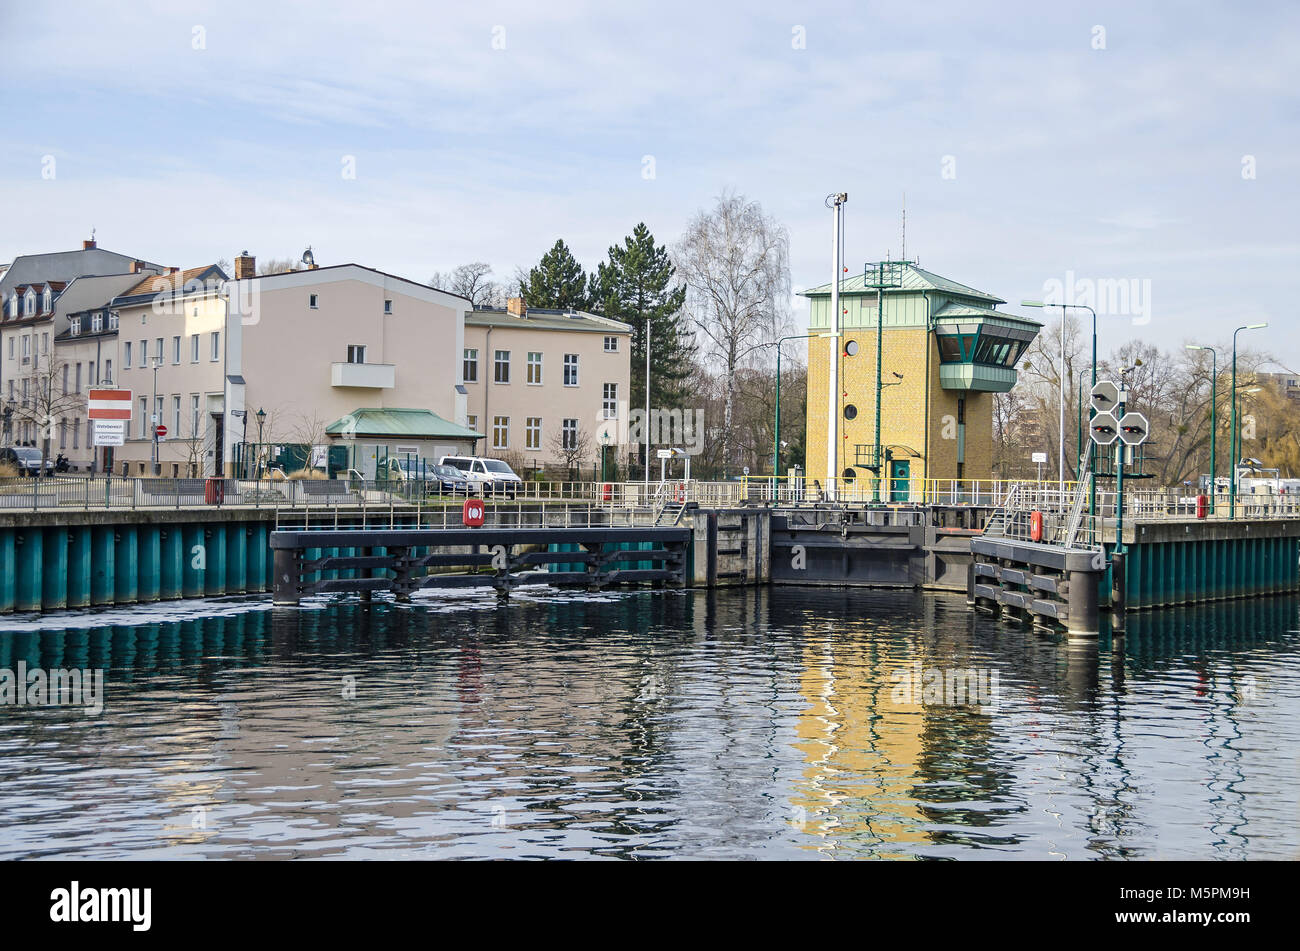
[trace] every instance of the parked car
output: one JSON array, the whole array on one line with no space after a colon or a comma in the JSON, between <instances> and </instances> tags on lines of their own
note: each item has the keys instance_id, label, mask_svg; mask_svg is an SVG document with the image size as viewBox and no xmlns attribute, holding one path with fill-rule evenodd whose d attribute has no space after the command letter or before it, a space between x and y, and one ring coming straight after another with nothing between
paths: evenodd
<instances>
[{"instance_id":1,"label":"parked car","mask_svg":"<svg viewBox=\"0 0 1300 951\"><path fill-rule=\"evenodd\" d=\"M54 461L47 459L42 467L42 451L34 447L7 447L0 450L0 465L7 464L13 466L21 476L32 476L40 474L52 475L54 471Z\"/></svg>"},{"instance_id":2,"label":"parked car","mask_svg":"<svg viewBox=\"0 0 1300 951\"><path fill-rule=\"evenodd\" d=\"M471 491L477 490L480 495L503 494L513 498L523 481L506 463L500 460L483 457L453 456L443 456L438 464L453 467L461 472L467 480Z\"/></svg>"},{"instance_id":3,"label":"parked car","mask_svg":"<svg viewBox=\"0 0 1300 951\"><path fill-rule=\"evenodd\" d=\"M431 482L430 491L439 494L469 495L470 483L466 475L456 468L450 465L439 464L429 467L426 477Z\"/></svg>"}]
</instances>

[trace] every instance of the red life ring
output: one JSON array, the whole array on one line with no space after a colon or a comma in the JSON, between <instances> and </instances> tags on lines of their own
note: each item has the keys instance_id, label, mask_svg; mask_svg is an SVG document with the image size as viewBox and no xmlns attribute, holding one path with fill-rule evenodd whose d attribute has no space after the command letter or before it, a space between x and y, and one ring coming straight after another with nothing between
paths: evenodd
<instances>
[{"instance_id":1,"label":"red life ring","mask_svg":"<svg viewBox=\"0 0 1300 951\"><path fill-rule=\"evenodd\" d=\"M1043 536L1043 513L1040 511L1032 511L1030 517L1030 537L1032 541L1037 542L1041 541Z\"/></svg>"},{"instance_id":2,"label":"red life ring","mask_svg":"<svg viewBox=\"0 0 1300 951\"><path fill-rule=\"evenodd\" d=\"M485 517L484 504L481 499L466 499L463 505L462 516L463 524L469 527L481 527L484 523Z\"/></svg>"}]
</instances>

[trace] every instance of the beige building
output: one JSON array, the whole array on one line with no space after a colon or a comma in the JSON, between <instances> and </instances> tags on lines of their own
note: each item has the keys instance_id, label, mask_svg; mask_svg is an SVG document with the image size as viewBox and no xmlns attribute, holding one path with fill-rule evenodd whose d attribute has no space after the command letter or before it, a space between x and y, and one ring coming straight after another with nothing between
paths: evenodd
<instances>
[{"instance_id":1,"label":"beige building","mask_svg":"<svg viewBox=\"0 0 1300 951\"><path fill-rule=\"evenodd\" d=\"M527 308L521 298L511 298L506 309L479 309L466 314L461 375L468 395L466 425L487 435L485 454L510 459L530 470L546 464L585 467L599 459L603 435L608 434L609 460L615 460L619 438L628 431L631 327L621 322L583 312Z\"/></svg>"},{"instance_id":2,"label":"beige building","mask_svg":"<svg viewBox=\"0 0 1300 951\"><path fill-rule=\"evenodd\" d=\"M459 379L467 299L356 264L308 268L269 275L255 275L255 259L246 253L237 257L233 282L214 265L143 281L113 303L119 319L119 384L132 390L136 409L126 445L117 451L118 473L147 474L153 449L149 433L155 415L168 430L158 449L162 476L234 472L243 443L264 443L323 447L348 436L328 431L333 424L362 409L424 408L453 423L465 423L466 401Z\"/></svg>"}]
</instances>

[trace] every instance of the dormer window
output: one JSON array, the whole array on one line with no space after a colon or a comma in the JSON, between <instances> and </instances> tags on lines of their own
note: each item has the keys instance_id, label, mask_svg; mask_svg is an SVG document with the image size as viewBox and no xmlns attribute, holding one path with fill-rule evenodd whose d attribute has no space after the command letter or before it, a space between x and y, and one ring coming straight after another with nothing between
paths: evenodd
<instances>
[{"instance_id":1,"label":"dormer window","mask_svg":"<svg viewBox=\"0 0 1300 951\"><path fill-rule=\"evenodd\" d=\"M19 315L19 299L18 294L15 290L11 296L10 303L10 316L16 319Z\"/></svg>"},{"instance_id":2,"label":"dormer window","mask_svg":"<svg viewBox=\"0 0 1300 951\"><path fill-rule=\"evenodd\" d=\"M103 314L98 312L91 316L91 328L92 332L98 333L103 330Z\"/></svg>"},{"instance_id":3,"label":"dormer window","mask_svg":"<svg viewBox=\"0 0 1300 951\"><path fill-rule=\"evenodd\" d=\"M35 313L35 302L36 296L34 290L29 289L25 297L25 316L33 316Z\"/></svg>"},{"instance_id":4,"label":"dormer window","mask_svg":"<svg viewBox=\"0 0 1300 951\"><path fill-rule=\"evenodd\" d=\"M110 330L118 330L118 314L115 312L109 312L109 326Z\"/></svg>"},{"instance_id":5,"label":"dormer window","mask_svg":"<svg viewBox=\"0 0 1300 951\"><path fill-rule=\"evenodd\" d=\"M81 320L80 316L75 316L70 319L70 333L73 337L79 335L81 331Z\"/></svg>"},{"instance_id":6,"label":"dormer window","mask_svg":"<svg viewBox=\"0 0 1300 951\"><path fill-rule=\"evenodd\" d=\"M43 312L48 313L52 311L52 292L48 287L44 292L43 296L42 307Z\"/></svg>"}]
</instances>

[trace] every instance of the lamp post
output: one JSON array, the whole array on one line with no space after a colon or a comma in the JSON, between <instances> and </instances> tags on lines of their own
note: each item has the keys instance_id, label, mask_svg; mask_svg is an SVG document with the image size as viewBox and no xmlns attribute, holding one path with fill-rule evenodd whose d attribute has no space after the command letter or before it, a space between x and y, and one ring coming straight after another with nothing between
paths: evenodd
<instances>
[{"instance_id":1,"label":"lamp post","mask_svg":"<svg viewBox=\"0 0 1300 951\"><path fill-rule=\"evenodd\" d=\"M258 427L258 438L257 459L256 474L255 478L260 479L261 459L261 449L263 438L263 427L266 416L265 410L260 407L256 414Z\"/></svg>"},{"instance_id":2,"label":"lamp post","mask_svg":"<svg viewBox=\"0 0 1300 951\"><path fill-rule=\"evenodd\" d=\"M1061 439L1062 471L1061 480L1063 485L1064 415L1064 328L1065 311L1071 309L1087 310L1091 314L1092 320L1091 361L1091 385L1095 386L1097 382L1097 316L1095 310L1088 305L1047 303L1035 300L1022 300L1022 306L1038 308L1057 307L1062 309L1061 401ZM1089 440L1089 515L1095 516L1096 504L1095 445ZM1097 410L1090 406L1089 413L1089 421L1095 416Z\"/></svg>"},{"instance_id":3,"label":"lamp post","mask_svg":"<svg viewBox=\"0 0 1300 951\"><path fill-rule=\"evenodd\" d=\"M1235 328L1233 336L1231 422L1230 428L1231 462L1230 491L1230 519L1235 519L1235 506L1237 479L1237 463L1239 456L1239 438L1237 428L1237 389L1236 376L1237 354L1237 334L1243 330L1263 329L1268 326L1267 321Z\"/></svg>"},{"instance_id":4,"label":"lamp post","mask_svg":"<svg viewBox=\"0 0 1300 951\"><path fill-rule=\"evenodd\" d=\"M610 437L607 429L601 431L600 437L601 445L601 483L607 481L606 466L606 453L608 446Z\"/></svg>"},{"instance_id":5,"label":"lamp post","mask_svg":"<svg viewBox=\"0 0 1300 951\"><path fill-rule=\"evenodd\" d=\"M775 347L777 354L774 417L773 476L773 490L775 495L780 469L781 384L781 372L782 344L787 341L795 339L808 339L818 337L829 337L834 335L826 333L808 333L783 336L769 345Z\"/></svg>"},{"instance_id":6,"label":"lamp post","mask_svg":"<svg viewBox=\"0 0 1300 951\"><path fill-rule=\"evenodd\" d=\"M1210 473L1211 477L1209 497L1209 509L1212 514L1215 509L1215 497L1217 489L1216 443L1217 423L1217 351L1212 347L1188 344L1185 349L1210 351L1212 358L1212 396L1211 400Z\"/></svg>"},{"instance_id":7,"label":"lamp post","mask_svg":"<svg viewBox=\"0 0 1300 951\"><path fill-rule=\"evenodd\" d=\"M150 415L151 423L152 464L153 476L159 476L160 470L158 436L158 426L160 422L157 411L157 373L163 362L163 358L160 356L153 358L153 386L152 403Z\"/></svg>"},{"instance_id":8,"label":"lamp post","mask_svg":"<svg viewBox=\"0 0 1300 951\"><path fill-rule=\"evenodd\" d=\"M247 453L247 421L248 413L246 408L241 410L231 410L230 415L242 420L243 432L240 447L240 468L245 474L248 468Z\"/></svg>"}]
</instances>

